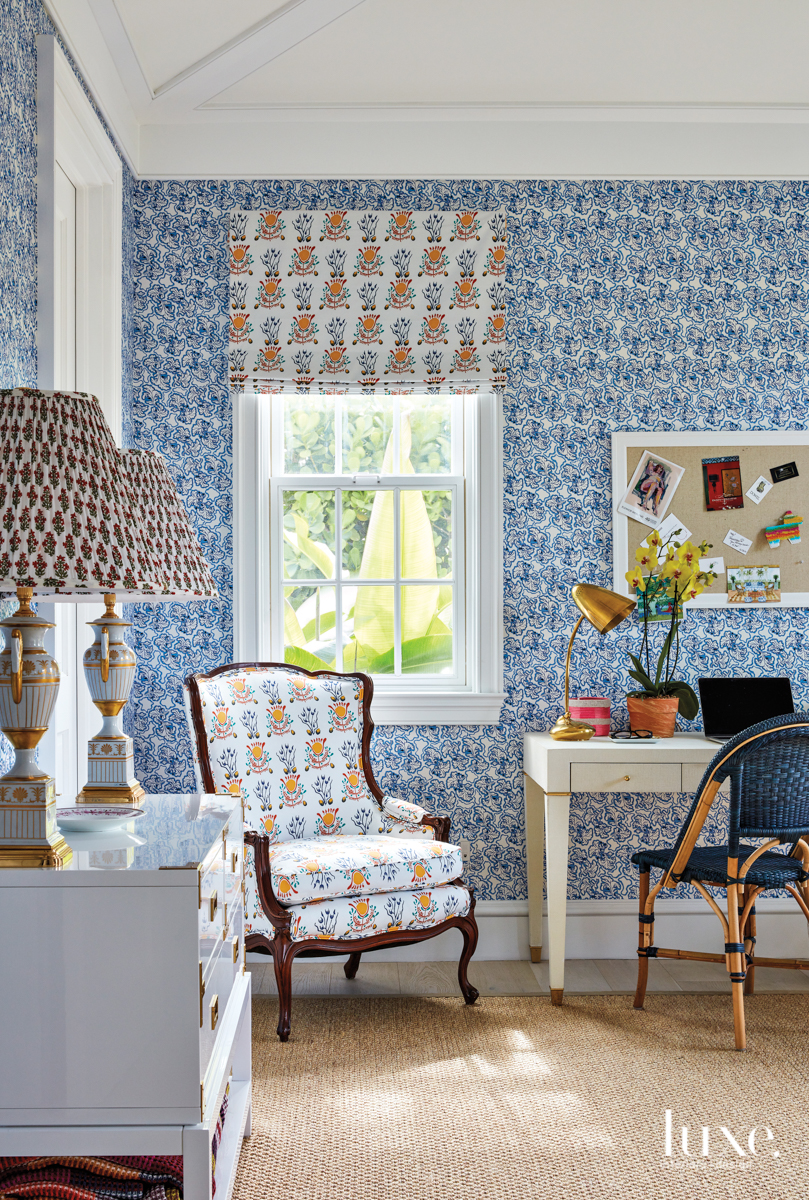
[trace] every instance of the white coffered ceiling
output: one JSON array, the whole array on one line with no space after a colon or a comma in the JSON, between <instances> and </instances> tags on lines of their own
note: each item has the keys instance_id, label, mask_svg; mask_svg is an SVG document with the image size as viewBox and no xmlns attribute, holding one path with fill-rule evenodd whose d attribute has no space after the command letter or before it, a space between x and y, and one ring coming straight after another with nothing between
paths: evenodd
<instances>
[{"instance_id":1,"label":"white coffered ceiling","mask_svg":"<svg viewBox=\"0 0 809 1200\"><path fill-rule=\"evenodd\" d=\"M541 0L238 0L46 0L47 6L137 169L143 174L218 175L664 173L733 174L748 158L759 174L809 174L809 7L804 0Z\"/></svg>"}]
</instances>

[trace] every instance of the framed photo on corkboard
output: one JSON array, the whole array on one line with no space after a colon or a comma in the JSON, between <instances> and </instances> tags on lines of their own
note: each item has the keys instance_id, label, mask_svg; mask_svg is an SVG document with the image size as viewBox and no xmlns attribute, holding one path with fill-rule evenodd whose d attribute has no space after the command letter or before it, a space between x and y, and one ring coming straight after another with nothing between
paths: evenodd
<instances>
[{"instance_id":1,"label":"framed photo on corkboard","mask_svg":"<svg viewBox=\"0 0 809 1200\"><path fill-rule=\"evenodd\" d=\"M809 607L809 516L803 511L809 491L809 430L776 431L616 432L612 436L614 590L623 595L631 594L624 574L635 565L635 551L656 527L664 537L711 543L707 557L720 568L716 582L684 608ZM632 499L627 503L629 484L642 477L648 463L661 460L678 482L667 506L655 514L650 500L639 519L632 516ZM670 533L679 527L681 535Z\"/></svg>"}]
</instances>

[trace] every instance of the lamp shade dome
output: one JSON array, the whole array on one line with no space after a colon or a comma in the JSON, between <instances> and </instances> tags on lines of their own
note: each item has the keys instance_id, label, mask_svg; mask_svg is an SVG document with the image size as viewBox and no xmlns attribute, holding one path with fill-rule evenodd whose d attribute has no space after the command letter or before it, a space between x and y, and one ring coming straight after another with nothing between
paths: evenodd
<instances>
[{"instance_id":1,"label":"lamp shade dome","mask_svg":"<svg viewBox=\"0 0 809 1200\"><path fill-rule=\"evenodd\" d=\"M575 603L584 616L599 633L605 634L613 629L632 613L637 603L630 598L596 585L588 584L576 584L572 589L572 597Z\"/></svg>"}]
</instances>

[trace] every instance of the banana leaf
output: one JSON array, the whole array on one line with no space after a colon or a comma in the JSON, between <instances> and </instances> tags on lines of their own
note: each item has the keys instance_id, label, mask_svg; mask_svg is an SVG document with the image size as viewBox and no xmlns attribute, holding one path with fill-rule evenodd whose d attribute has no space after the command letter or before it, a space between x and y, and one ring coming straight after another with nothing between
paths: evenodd
<instances>
[{"instance_id":1,"label":"banana leaf","mask_svg":"<svg viewBox=\"0 0 809 1200\"><path fill-rule=\"evenodd\" d=\"M312 671L328 669L334 669L334 661L326 662L301 647L287 645L285 649L284 658L285 663Z\"/></svg>"},{"instance_id":2,"label":"banana leaf","mask_svg":"<svg viewBox=\"0 0 809 1200\"><path fill-rule=\"evenodd\" d=\"M426 674L439 673L442 667L452 667L453 655L452 636L425 636L402 643L402 672L422 673ZM393 671L394 653L392 648L384 654L378 656L369 662L367 669L370 674L388 674ZM424 667L434 667L434 671L425 671Z\"/></svg>"},{"instance_id":3,"label":"banana leaf","mask_svg":"<svg viewBox=\"0 0 809 1200\"><path fill-rule=\"evenodd\" d=\"M306 645L307 639L301 627L295 610L287 598L284 599L284 630L285 644L287 647L292 646L302 648Z\"/></svg>"},{"instance_id":4,"label":"banana leaf","mask_svg":"<svg viewBox=\"0 0 809 1200\"><path fill-rule=\"evenodd\" d=\"M295 549L306 556L320 572L323 578L334 578L334 565L335 557L331 550L324 544L313 540L308 537L309 527L305 519L297 514L293 514L296 530L294 535L288 530L284 529L284 536L287 542Z\"/></svg>"}]
</instances>

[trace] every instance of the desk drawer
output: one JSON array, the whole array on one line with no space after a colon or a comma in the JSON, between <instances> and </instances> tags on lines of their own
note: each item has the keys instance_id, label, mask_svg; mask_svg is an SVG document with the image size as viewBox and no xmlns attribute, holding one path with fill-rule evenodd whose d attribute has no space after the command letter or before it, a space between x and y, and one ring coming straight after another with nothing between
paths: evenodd
<instances>
[{"instance_id":1,"label":"desk drawer","mask_svg":"<svg viewBox=\"0 0 809 1200\"><path fill-rule=\"evenodd\" d=\"M680 792L682 788L681 763L595 762L572 762L570 766L571 791L599 793L614 792Z\"/></svg>"},{"instance_id":2,"label":"desk drawer","mask_svg":"<svg viewBox=\"0 0 809 1200\"><path fill-rule=\"evenodd\" d=\"M691 794L695 793L707 767L707 763L704 764L682 763L682 788L685 793ZM728 777L722 784L719 791L724 794L729 794L730 788L730 781Z\"/></svg>"}]
</instances>

